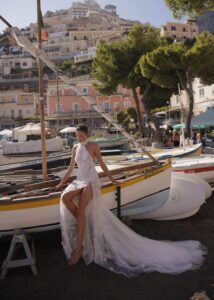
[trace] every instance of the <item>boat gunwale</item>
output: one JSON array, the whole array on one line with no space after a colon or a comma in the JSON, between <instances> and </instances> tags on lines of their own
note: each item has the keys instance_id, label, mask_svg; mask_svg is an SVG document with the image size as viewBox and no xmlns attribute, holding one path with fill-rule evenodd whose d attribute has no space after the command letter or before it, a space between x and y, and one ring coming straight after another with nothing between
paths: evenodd
<instances>
[{"instance_id":1,"label":"boat gunwale","mask_svg":"<svg viewBox=\"0 0 214 300\"><path fill-rule=\"evenodd\" d=\"M16 199L9 199L1 200L0 198L0 211L14 210L21 209L23 208L20 207L27 204L31 204L32 206L37 204L37 206L35 207L54 205L58 203L59 201L59 196L62 192L56 192L54 193L49 193L48 195L44 195L28 197ZM130 177L132 178L125 179L125 181L121 182L120 186L121 188L125 188L150 178L163 172L171 168L171 162L166 162L162 164L164 165L158 166L157 164L157 169L149 170L144 174L140 174ZM107 184L101 188L101 194L104 194L116 191L117 187L117 186L111 184ZM32 207L24 207L23 209L31 208ZM38 206L39 201L40 205ZM156 174L153 173L155 172Z\"/></svg>"}]
</instances>

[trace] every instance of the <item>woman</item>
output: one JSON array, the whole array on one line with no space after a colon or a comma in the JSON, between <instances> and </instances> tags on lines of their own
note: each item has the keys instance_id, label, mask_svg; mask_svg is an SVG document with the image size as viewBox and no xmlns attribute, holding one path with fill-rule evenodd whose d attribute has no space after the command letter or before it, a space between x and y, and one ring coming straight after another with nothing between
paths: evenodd
<instances>
[{"instance_id":1,"label":"woman","mask_svg":"<svg viewBox=\"0 0 214 300\"><path fill-rule=\"evenodd\" d=\"M203 261L206 250L198 241L184 241L178 242L156 241L140 236L124 224L103 205L100 195L100 182L94 166L94 158L98 160L102 168L112 181L113 184L118 184L111 175L102 159L99 148L96 144L88 142L88 130L86 126L82 125L77 128L77 138L80 143L73 148L71 163L65 176L57 187L57 189L61 189L64 185L72 172L76 162L78 166L77 178L65 189L61 196L60 207L60 219L62 235L62 244L70 265L76 264L82 255L87 265L94 261L94 262L117 273L127 276L133 276L143 272L160 271L158 272L177 274L191 269L195 269L199 267Z\"/></svg>"}]
</instances>

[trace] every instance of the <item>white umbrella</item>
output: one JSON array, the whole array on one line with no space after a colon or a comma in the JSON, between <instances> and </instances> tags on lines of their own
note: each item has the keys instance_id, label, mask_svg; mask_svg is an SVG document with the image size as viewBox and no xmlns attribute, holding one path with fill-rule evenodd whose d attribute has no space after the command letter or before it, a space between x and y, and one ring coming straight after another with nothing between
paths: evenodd
<instances>
[{"instance_id":1,"label":"white umbrella","mask_svg":"<svg viewBox=\"0 0 214 300\"><path fill-rule=\"evenodd\" d=\"M18 136L21 135L31 135L35 134L33 135L41 134L41 128L40 124L29 123L25 125L24 126L15 128L14 131L14 135ZM47 128L46 129L47 131Z\"/></svg>"},{"instance_id":2,"label":"white umbrella","mask_svg":"<svg viewBox=\"0 0 214 300\"><path fill-rule=\"evenodd\" d=\"M76 131L76 127L69 127L65 128L61 130L60 129L60 133L75 133Z\"/></svg>"},{"instance_id":3,"label":"white umbrella","mask_svg":"<svg viewBox=\"0 0 214 300\"><path fill-rule=\"evenodd\" d=\"M0 130L0 135L5 136L12 136L12 132L13 134L12 130L5 129L1 131Z\"/></svg>"}]
</instances>

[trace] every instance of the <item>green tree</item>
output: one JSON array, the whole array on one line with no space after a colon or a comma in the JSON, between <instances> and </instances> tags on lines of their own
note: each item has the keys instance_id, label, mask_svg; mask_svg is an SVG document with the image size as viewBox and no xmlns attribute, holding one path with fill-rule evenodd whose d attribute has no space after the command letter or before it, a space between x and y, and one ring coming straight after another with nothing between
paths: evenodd
<instances>
[{"instance_id":1,"label":"green tree","mask_svg":"<svg viewBox=\"0 0 214 300\"><path fill-rule=\"evenodd\" d=\"M117 121L119 124L123 124L127 117L127 113L122 111L121 111L117 113L116 117Z\"/></svg>"},{"instance_id":2,"label":"green tree","mask_svg":"<svg viewBox=\"0 0 214 300\"><path fill-rule=\"evenodd\" d=\"M92 75L100 82L96 85L96 89L103 94L112 94L117 88L119 84L121 84L132 90L136 105L138 121L141 134L143 131L143 125L139 99L139 93L141 94L141 98L146 112L149 116L151 114L150 107L143 99L152 99L154 90L158 89L160 94L161 88L142 76L141 71L138 64L142 54L145 54L153 50L163 44L158 30L154 28L135 24L133 27L128 36L125 40L115 42L111 44L101 41L98 47L96 55L93 62ZM158 132L159 128L156 121L156 129Z\"/></svg>"},{"instance_id":3,"label":"green tree","mask_svg":"<svg viewBox=\"0 0 214 300\"><path fill-rule=\"evenodd\" d=\"M150 53L143 55L140 61L140 65L143 76L149 78L153 83L165 88L170 88L175 89L178 83L181 85L182 89L186 91L189 99L189 106L186 121L186 126L187 136L190 137L190 128L193 111L194 101L193 84L194 78L200 78L203 84L210 84L214 82L214 37L208 33L203 33L194 41L189 41L176 43L160 47Z\"/></svg>"},{"instance_id":4,"label":"green tree","mask_svg":"<svg viewBox=\"0 0 214 300\"><path fill-rule=\"evenodd\" d=\"M212 0L169 0L165 0L166 3L171 10L172 10L174 17L179 18L185 15L193 16L195 15L202 14L207 11L210 10L214 10L214 1Z\"/></svg>"}]
</instances>

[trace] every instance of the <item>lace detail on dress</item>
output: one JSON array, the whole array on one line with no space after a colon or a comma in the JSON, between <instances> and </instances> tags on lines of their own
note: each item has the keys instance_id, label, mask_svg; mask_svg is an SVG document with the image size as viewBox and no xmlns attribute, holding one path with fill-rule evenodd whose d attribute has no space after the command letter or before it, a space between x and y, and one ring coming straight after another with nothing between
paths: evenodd
<instances>
[{"instance_id":1,"label":"lace detail on dress","mask_svg":"<svg viewBox=\"0 0 214 300\"><path fill-rule=\"evenodd\" d=\"M192 269L199 268L203 261L206 253L206 248L197 241L182 241L178 242L162 241L157 241L143 237L133 231L113 215L103 204L100 192L101 184L92 159L89 153L84 145L79 144L77 148L76 157L76 161L78 165L78 171L76 180L68 186L64 192L86 186L90 183L92 187L93 196L85 210L86 220L86 224L83 242L83 257L87 265L94 261L94 262L112 271L128 276L135 276L143 272L148 272L157 271L163 273L177 274ZM66 257L69 258L76 247L76 233L77 225L75 217L71 215L61 200L60 200L60 220L62 236L62 244Z\"/></svg>"}]
</instances>

